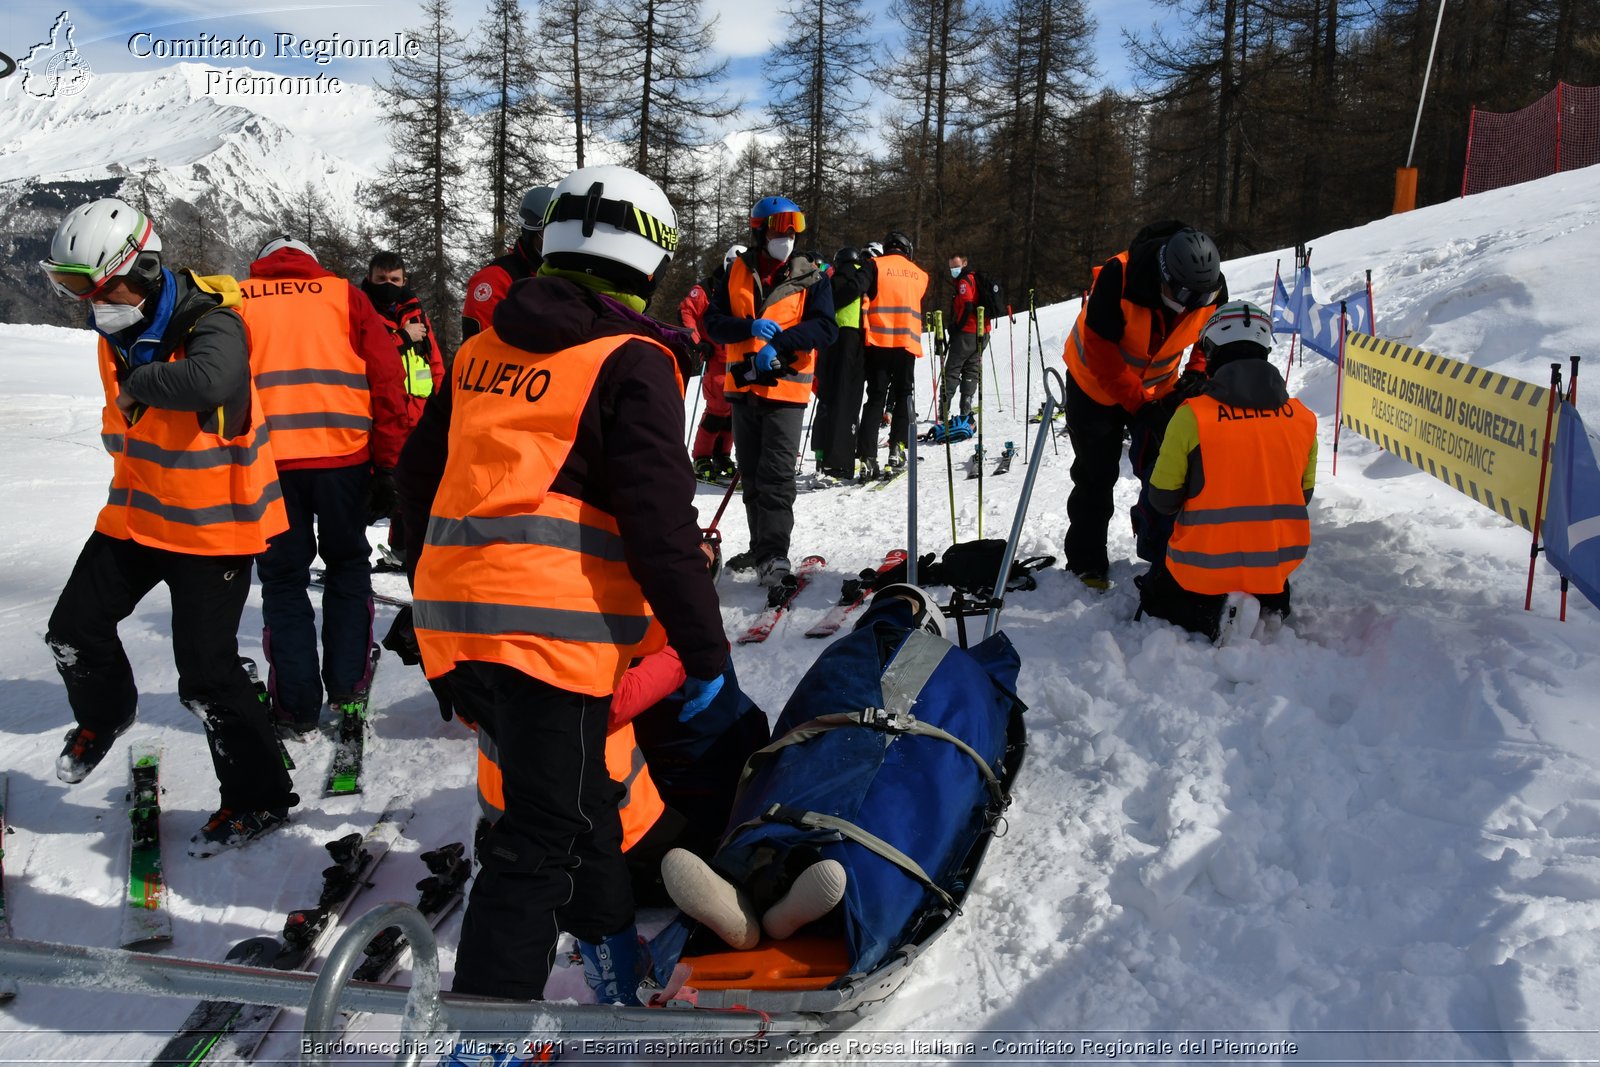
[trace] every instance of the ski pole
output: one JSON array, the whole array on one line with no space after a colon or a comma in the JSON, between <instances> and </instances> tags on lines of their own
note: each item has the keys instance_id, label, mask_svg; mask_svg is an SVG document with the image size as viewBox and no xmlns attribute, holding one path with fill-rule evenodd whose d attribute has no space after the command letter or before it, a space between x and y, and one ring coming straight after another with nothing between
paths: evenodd
<instances>
[{"instance_id":1,"label":"ski pole","mask_svg":"<svg viewBox=\"0 0 1600 1067\"><path fill-rule=\"evenodd\" d=\"M941 430L947 462L947 480L952 542L958 541L953 472L953 458L948 423L948 407L943 416L936 424ZM948 345L942 331L942 311L933 311L935 328L934 339L935 353L942 366L949 357Z\"/></svg>"},{"instance_id":2,"label":"ski pole","mask_svg":"<svg viewBox=\"0 0 1600 1067\"><path fill-rule=\"evenodd\" d=\"M723 498L710 524L706 529L708 532L715 531L723 515L740 480L740 472L736 471L726 490Z\"/></svg>"},{"instance_id":3,"label":"ski pole","mask_svg":"<svg viewBox=\"0 0 1600 1067\"><path fill-rule=\"evenodd\" d=\"M1044 432L1034 444L1035 450L1025 479L995 585L984 633L985 639L993 635L997 627L1003 596L1008 581L1010 567L1015 557L1031 496L1042 458ZM1043 385L1045 396L1042 408L1047 426L1055 410L1064 400L1065 384L1059 372L1046 367Z\"/></svg>"},{"instance_id":4,"label":"ski pole","mask_svg":"<svg viewBox=\"0 0 1600 1067\"><path fill-rule=\"evenodd\" d=\"M1015 366L1014 333L1015 321L1014 312L1011 306L1007 304L1008 338L1008 343L1010 354L1011 384L1011 396L1015 410Z\"/></svg>"},{"instance_id":5,"label":"ski pole","mask_svg":"<svg viewBox=\"0 0 1600 1067\"><path fill-rule=\"evenodd\" d=\"M983 431L984 397L980 365L978 377L977 443L977 472L978 476L977 499L978 508L977 525L977 536L980 541L983 537L984 477L985 458L983 445L984 441ZM978 335L980 347L983 343L985 322L984 309L980 307L977 312Z\"/></svg>"},{"instance_id":6,"label":"ski pole","mask_svg":"<svg viewBox=\"0 0 1600 1067\"><path fill-rule=\"evenodd\" d=\"M1030 328L1025 327L1026 346L1025 351L1025 393L1024 454L1029 454L1029 427L1031 423L1032 412L1031 403L1031 367L1032 341L1033 335ZM1029 289L1029 313L1031 321L1034 298L1034 289Z\"/></svg>"},{"instance_id":7,"label":"ski pole","mask_svg":"<svg viewBox=\"0 0 1600 1067\"><path fill-rule=\"evenodd\" d=\"M687 422L686 447L690 449L692 455L693 446L692 441L698 430L697 421L698 406L703 392L703 384L701 388L697 388L692 402L691 411ZM706 373L703 368L702 374Z\"/></svg>"},{"instance_id":8,"label":"ski pole","mask_svg":"<svg viewBox=\"0 0 1600 1067\"><path fill-rule=\"evenodd\" d=\"M918 523L917 500L917 436L915 432L917 417L914 400L915 394L914 381L905 383L905 402L908 407L908 419L911 430L908 434L907 451L908 503L908 534L907 583L915 586L917 579L917 531Z\"/></svg>"},{"instance_id":9,"label":"ski pole","mask_svg":"<svg viewBox=\"0 0 1600 1067\"><path fill-rule=\"evenodd\" d=\"M1033 330L1038 339L1042 374L1048 374L1050 369L1046 361L1045 351L1042 339L1042 331L1039 325L1036 309L1030 307L1030 317ZM1042 420L1041 434L1048 432L1051 439L1055 455L1059 456L1059 445L1050 420Z\"/></svg>"}]
</instances>

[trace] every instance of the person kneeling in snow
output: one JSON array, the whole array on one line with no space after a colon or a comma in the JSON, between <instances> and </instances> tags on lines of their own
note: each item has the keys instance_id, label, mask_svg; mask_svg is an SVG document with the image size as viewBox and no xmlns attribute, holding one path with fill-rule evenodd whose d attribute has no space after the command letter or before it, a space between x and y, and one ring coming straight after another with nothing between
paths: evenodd
<instances>
[{"instance_id":1,"label":"person kneeling in snow","mask_svg":"<svg viewBox=\"0 0 1600 1067\"><path fill-rule=\"evenodd\" d=\"M1272 339L1269 315L1257 306L1241 301L1225 304L1207 322L1200 339L1211 377L1200 393L1179 405L1168 424L1150 480L1150 501L1155 508L1177 518L1166 551L1138 581L1143 611L1224 643L1232 632L1247 637L1262 612L1283 617L1290 613L1289 574L1303 561L1311 541L1307 506L1314 491L1317 452L1317 417L1298 400L1289 398L1283 378L1269 361Z\"/></svg>"},{"instance_id":2,"label":"person kneeling in snow","mask_svg":"<svg viewBox=\"0 0 1600 1067\"><path fill-rule=\"evenodd\" d=\"M802 679L775 726L773 743L749 759L723 842L709 864L686 850L674 850L662 861L665 886L679 908L736 949L754 948L764 935L783 940L842 905L852 974L871 969L914 934L927 909L948 910L973 845L1007 802L1000 775L1013 717L1022 708L1013 691L1021 661L1003 633L964 651L943 638L944 617L923 590L903 583L881 589L852 634L827 648ZM660 965L665 935L655 943Z\"/></svg>"}]
</instances>

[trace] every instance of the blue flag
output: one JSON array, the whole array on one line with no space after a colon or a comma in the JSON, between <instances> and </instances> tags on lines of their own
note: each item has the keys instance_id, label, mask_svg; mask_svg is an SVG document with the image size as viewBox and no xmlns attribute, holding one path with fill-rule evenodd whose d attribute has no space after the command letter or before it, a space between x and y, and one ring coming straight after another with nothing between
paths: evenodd
<instances>
[{"instance_id":1,"label":"blue flag","mask_svg":"<svg viewBox=\"0 0 1600 1067\"><path fill-rule=\"evenodd\" d=\"M1341 299L1325 304L1318 304L1308 296L1305 301L1300 334L1304 346L1335 362L1339 360L1341 301L1344 306L1345 328L1350 332L1372 333L1372 321L1365 288L1353 291Z\"/></svg>"},{"instance_id":2,"label":"blue flag","mask_svg":"<svg viewBox=\"0 0 1600 1067\"><path fill-rule=\"evenodd\" d=\"M1295 276L1295 287L1292 294L1287 291L1281 277L1277 279L1272 313L1273 323L1272 329L1275 334L1281 333L1296 334L1300 332L1305 312L1305 305L1312 300L1310 268L1300 267Z\"/></svg>"},{"instance_id":3,"label":"blue flag","mask_svg":"<svg viewBox=\"0 0 1600 1067\"><path fill-rule=\"evenodd\" d=\"M1546 555L1552 564L1565 577L1595 606L1600 607L1600 468L1597 464L1594 445L1574 405L1563 402L1552 462L1552 479L1543 530Z\"/></svg>"}]
</instances>

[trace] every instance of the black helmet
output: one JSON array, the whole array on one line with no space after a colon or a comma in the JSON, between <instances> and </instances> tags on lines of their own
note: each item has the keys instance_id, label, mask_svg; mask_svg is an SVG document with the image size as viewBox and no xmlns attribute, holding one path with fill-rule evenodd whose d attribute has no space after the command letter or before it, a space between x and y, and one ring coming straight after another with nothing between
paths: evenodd
<instances>
[{"instance_id":1,"label":"black helmet","mask_svg":"<svg viewBox=\"0 0 1600 1067\"><path fill-rule=\"evenodd\" d=\"M1161 249L1158 256L1162 278L1172 291L1175 300L1187 307L1196 308L1210 303L1219 287L1221 279L1220 253L1211 238L1198 230L1186 228L1174 234Z\"/></svg>"},{"instance_id":2,"label":"black helmet","mask_svg":"<svg viewBox=\"0 0 1600 1067\"><path fill-rule=\"evenodd\" d=\"M914 249L912 239L902 231L895 230L889 233L883 243L886 252L900 251L908 258L913 255Z\"/></svg>"},{"instance_id":3,"label":"black helmet","mask_svg":"<svg viewBox=\"0 0 1600 1067\"><path fill-rule=\"evenodd\" d=\"M859 249L852 246L847 246L839 249L834 258L835 266L852 265L857 265L861 262L862 254Z\"/></svg>"},{"instance_id":4,"label":"black helmet","mask_svg":"<svg viewBox=\"0 0 1600 1067\"><path fill-rule=\"evenodd\" d=\"M519 219L523 230L533 232L542 232L545 224L544 217L548 205L554 191L552 186L537 186L524 191L519 208Z\"/></svg>"}]
</instances>

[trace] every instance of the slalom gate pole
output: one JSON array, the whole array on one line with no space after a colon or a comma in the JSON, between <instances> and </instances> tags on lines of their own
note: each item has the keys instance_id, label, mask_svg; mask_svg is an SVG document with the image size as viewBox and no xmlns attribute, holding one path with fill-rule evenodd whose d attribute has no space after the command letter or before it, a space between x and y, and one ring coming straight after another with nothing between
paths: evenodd
<instances>
[{"instance_id":1,"label":"slalom gate pole","mask_svg":"<svg viewBox=\"0 0 1600 1067\"><path fill-rule=\"evenodd\" d=\"M953 454L948 428L948 406L945 415L937 424L941 427L947 464L947 481L952 544L957 540L957 522L953 472ZM942 311L934 311L935 328L934 341L935 352L942 367L950 357L948 343L942 330ZM941 383L944 375L940 374Z\"/></svg>"},{"instance_id":2,"label":"slalom gate pole","mask_svg":"<svg viewBox=\"0 0 1600 1067\"><path fill-rule=\"evenodd\" d=\"M1041 463L1045 436L1042 432L1034 444L1034 453L1029 464L991 599L991 605L985 625L984 638L992 636L996 629L1011 566L1016 554L1032 493ZM1059 371L1046 368L1043 384L1045 398L1042 407L1046 417L1045 424L1053 417L1054 409L1064 402L1065 383Z\"/></svg>"},{"instance_id":3,"label":"slalom gate pole","mask_svg":"<svg viewBox=\"0 0 1600 1067\"><path fill-rule=\"evenodd\" d=\"M977 521L977 536L980 541L983 537L984 479L984 469L986 458L984 454L983 416L984 400L982 369L980 364L978 379L978 401L976 425L977 431L977 472L978 476L977 499L978 512ZM984 342L985 311L980 307L977 312L979 353L980 359Z\"/></svg>"},{"instance_id":4,"label":"slalom gate pole","mask_svg":"<svg viewBox=\"0 0 1600 1067\"><path fill-rule=\"evenodd\" d=\"M1374 336L1377 332L1373 297L1372 276L1371 269L1365 270L1367 301L1369 313L1369 320L1370 330Z\"/></svg>"},{"instance_id":5,"label":"slalom gate pole","mask_svg":"<svg viewBox=\"0 0 1600 1067\"><path fill-rule=\"evenodd\" d=\"M1290 374L1294 365L1295 352L1295 348L1298 337L1298 333L1291 333L1291 344L1284 374L1286 385Z\"/></svg>"},{"instance_id":6,"label":"slalom gate pole","mask_svg":"<svg viewBox=\"0 0 1600 1067\"><path fill-rule=\"evenodd\" d=\"M1034 298L1034 289L1029 289L1030 324L1026 326L1025 371L1024 455L1029 453L1029 429L1033 412L1031 404L1031 359L1032 349L1031 314Z\"/></svg>"},{"instance_id":7,"label":"slalom gate pole","mask_svg":"<svg viewBox=\"0 0 1600 1067\"><path fill-rule=\"evenodd\" d=\"M1011 386L1011 396L1015 410L1015 357L1014 338L1015 318L1013 308L1008 303L1007 308L1008 332L1008 342L1010 354Z\"/></svg>"},{"instance_id":8,"label":"slalom gate pole","mask_svg":"<svg viewBox=\"0 0 1600 1067\"><path fill-rule=\"evenodd\" d=\"M1541 456L1539 485L1535 503L1529 565L1524 608L1525 612L1530 610L1537 559L1540 552L1540 537L1542 526L1542 515L1544 510L1551 437L1555 413L1561 394L1561 370L1559 362L1552 362L1551 367L1551 376L1547 406L1547 416Z\"/></svg>"},{"instance_id":9,"label":"slalom gate pole","mask_svg":"<svg viewBox=\"0 0 1600 1067\"><path fill-rule=\"evenodd\" d=\"M1571 370L1567 395L1567 401L1576 406L1576 392L1580 357L1574 355L1569 357ZM1566 613L1570 581L1566 574L1562 574L1560 580L1560 612L1559 617L1562 622L1566 621Z\"/></svg>"},{"instance_id":10,"label":"slalom gate pole","mask_svg":"<svg viewBox=\"0 0 1600 1067\"><path fill-rule=\"evenodd\" d=\"M1000 394L997 365L994 361L986 325L986 318L984 310L981 306L978 310L978 336L980 365L979 372L981 393L981 372L986 353L995 385L997 409L1001 414L1004 410L1000 398Z\"/></svg>"},{"instance_id":11,"label":"slalom gate pole","mask_svg":"<svg viewBox=\"0 0 1600 1067\"><path fill-rule=\"evenodd\" d=\"M1345 302L1341 300L1341 320L1338 371L1338 377L1336 381L1336 403L1331 474L1336 477L1342 410L1342 382L1344 374L1346 332L1346 309Z\"/></svg>"}]
</instances>

